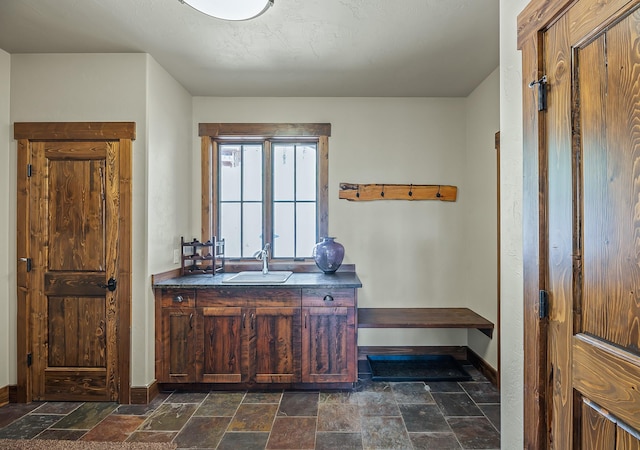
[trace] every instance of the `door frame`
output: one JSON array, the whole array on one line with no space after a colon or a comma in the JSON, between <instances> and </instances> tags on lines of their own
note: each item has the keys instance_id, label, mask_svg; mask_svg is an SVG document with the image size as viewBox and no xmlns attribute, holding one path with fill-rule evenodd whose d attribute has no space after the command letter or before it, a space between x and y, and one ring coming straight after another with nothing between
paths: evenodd
<instances>
[{"instance_id":1,"label":"door frame","mask_svg":"<svg viewBox=\"0 0 640 450\"><path fill-rule=\"evenodd\" d=\"M30 249L29 222L29 188L27 169L30 163L30 141L43 140L49 141L88 140L119 141L118 161L119 169L119 223L118 242L120 253L117 277L118 281L117 336L118 358L118 402L126 404L130 403L131 306L131 272L132 192L131 188L132 168L132 142L136 136L135 122L15 122L14 127L14 138L17 142L17 281L17 385L16 398L18 402L32 402L33 373L28 364L28 356L31 352L32 339L30 318L32 305L30 291L30 278L27 273L27 265L20 258L28 258L38 249Z\"/></svg>"},{"instance_id":2,"label":"door frame","mask_svg":"<svg viewBox=\"0 0 640 450\"><path fill-rule=\"evenodd\" d=\"M577 0L532 0L518 16L518 38L517 47L522 53L523 146L523 256L524 350L524 449L548 449L549 437L551 388L549 382L547 363L547 320L539 317L540 291L547 288L548 273L547 234L547 158L545 120L545 111L538 111L537 89L530 89L529 83L543 77L543 34L557 19L575 4ZM575 26L585 26L579 31L584 34L601 31L603 27L597 24L610 24L612 20L639 4L640 0L610 0L589 11L589 17L584 17Z\"/></svg>"}]
</instances>

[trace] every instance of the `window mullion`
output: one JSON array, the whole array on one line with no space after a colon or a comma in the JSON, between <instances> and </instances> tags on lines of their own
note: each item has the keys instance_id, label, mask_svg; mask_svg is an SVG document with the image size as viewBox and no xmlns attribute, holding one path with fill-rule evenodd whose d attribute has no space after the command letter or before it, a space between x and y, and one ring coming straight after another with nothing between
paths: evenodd
<instances>
[{"instance_id":1,"label":"window mullion","mask_svg":"<svg viewBox=\"0 0 640 450\"><path fill-rule=\"evenodd\" d=\"M263 246L268 243L271 245L271 249L270 258L273 254L274 247L273 238L273 180L273 167L272 144L270 140L265 140L263 144L263 197L262 201L263 215L263 222L262 226L263 232Z\"/></svg>"}]
</instances>

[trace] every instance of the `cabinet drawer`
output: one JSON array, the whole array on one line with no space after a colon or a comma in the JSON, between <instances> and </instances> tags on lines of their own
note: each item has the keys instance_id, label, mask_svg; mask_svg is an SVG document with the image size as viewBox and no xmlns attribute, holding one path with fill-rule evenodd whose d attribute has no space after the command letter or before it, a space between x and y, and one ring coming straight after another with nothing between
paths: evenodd
<instances>
[{"instance_id":1,"label":"cabinet drawer","mask_svg":"<svg viewBox=\"0 0 640 450\"><path fill-rule=\"evenodd\" d=\"M198 291L197 307L220 306L259 307L300 307L300 289L264 288L248 288L222 289L205 289Z\"/></svg>"},{"instance_id":2,"label":"cabinet drawer","mask_svg":"<svg viewBox=\"0 0 640 450\"><path fill-rule=\"evenodd\" d=\"M319 289L314 288L310 289L302 289L302 306L313 306L320 307L325 306L329 307L350 306L355 306L355 289L347 288L325 289Z\"/></svg>"},{"instance_id":3,"label":"cabinet drawer","mask_svg":"<svg viewBox=\"0 0 640 450\"><path fill-rule=\"evenodd\" d=\"M162 298L161 296L162 307L195 307L195 291L187 289L172 289L162 291Z\"/></svg>"}]
</instances>

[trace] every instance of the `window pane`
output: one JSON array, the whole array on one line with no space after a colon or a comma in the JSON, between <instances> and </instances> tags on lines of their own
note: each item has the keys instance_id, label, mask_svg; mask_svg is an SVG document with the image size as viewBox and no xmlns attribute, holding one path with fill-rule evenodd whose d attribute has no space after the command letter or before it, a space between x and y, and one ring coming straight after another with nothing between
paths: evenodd
<instances>
[{"instance_id":1,"label":"window pane","mask_svg":"<svg viewBox=\"0 0 640 450\"><path fill-rule=\"evenodd\" d=\"M284 203L274 203L274 225L273 248L273 256L280 258L291 258L295 256L294 252L295 248L295 231L294 226L295 222L294 213L294 203L288 202Z\"/></svg>"},{"instance_id":2,"label":"window pane","mask_svg":"<svg viewBox=\"0 0 640 450\"><path fill-rule=\"evenodd\" d=\"M223 201L241 201L241 148L237 145L220 145L219 149L220 177L220 199Z\"/></svg>"},{"instance_id":3,"label":"window pane","mask_svg":"<svg viewBox=\"0 0 640 450\"><path fill-rule=\"evenodd\" d=\"M243 203L243 239L242 248L243 252L242 256L246 258L251 257L258 251L262 249L262 203Z\"/></svg>"},{"instance_id":4,"label":"window pane","mask_svg":"<svg viewBox=\"0 0 640 450\"><path fill-rule=\"evenodd\" d=\"M239 258L241 255L241 224L240 203L223 203L220 208L220 238L225 238L225 257L232 258Z\"/></svg>"},{"instance_id":5,"label":"window pane","mask_svg":"<svg viewBox=\"0 0 640 450\"><path fill-rule=\"evenodd\" d=\"M316 242L316 203L305 203L296 203L297 212L296 215L296 229L297 233L296 238L296 257L303 258L311 257L313 248Z\"/></svg>"},{"instance_id":6,"label":"window pane","mask_svg":"<svg viewBox=\"0 0 640 450\"><path fill-rule=\"evenodd\" d=\"M296 148L296 200L316 201L316 145L298 145Z\"/></svg>"},{"instance_id":7,"label":"window pane","mask_svg":"<svg viewBox=\"0 0 640 450\"><path fill-rule=\"evenodd\" d=\"M294 145L273 144L273 189L275 201L291 201L295 199L294 185L295 173L295 158Z\"/></svg>"},{"instance_id":8,"label":"window pane","mask_svg":"<svg viewBox=\"0 0 640 450\"><path fill-rule=\"evenodd\" d=\"M244 201L262 201L262 145L245 145L243 148L243 187L244 191L242 197Z\"/></svg>"}]
</instances>

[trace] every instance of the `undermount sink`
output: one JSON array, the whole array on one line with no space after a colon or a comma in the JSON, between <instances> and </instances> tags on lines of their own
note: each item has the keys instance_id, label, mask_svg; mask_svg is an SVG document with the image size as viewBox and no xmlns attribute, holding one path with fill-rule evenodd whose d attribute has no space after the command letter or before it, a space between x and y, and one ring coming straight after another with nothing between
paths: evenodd
<instances>
[{"instance_id":1,"label":"undermount sink","mask_svg":"<svg viewBox=\"0 0 640 450\"><path fill-rule=\"evenodd\" d=\"M264 275L261 271L244 271L222 281L224 283L249 284L280 284L286 282L293 272L289 271L271 271Z\"/></svg>"}]
</instances>

